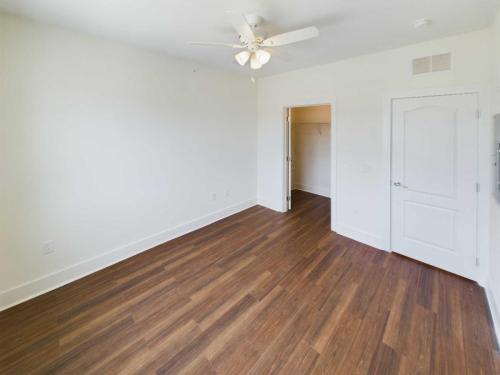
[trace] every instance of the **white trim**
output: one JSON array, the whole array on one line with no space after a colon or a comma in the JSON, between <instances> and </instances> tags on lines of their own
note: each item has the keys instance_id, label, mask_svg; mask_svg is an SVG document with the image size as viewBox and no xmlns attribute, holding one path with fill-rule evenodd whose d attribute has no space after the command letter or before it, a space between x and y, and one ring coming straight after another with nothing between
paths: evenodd
<instances>
[{"instance_id":1,"label":"white trim","mask_svg":"<svg viewBox=\"0 0 500 375\"><path fill-rule=\"evenodd\" d=\"M183 224L179 225L126 245L109 251L103 254L73 265L31 281L22 284L7 290L0 292L0 311L4 310L8 308L57 288L95 272L166 242L196 230L256 205L256 200L247 200Z\"/></svg>"},{"instance_id":2,"label":"white trim","mask_svg":"<svg viewBox=\"0 0 500 375\"><path fill-rule=\"evenodd\" d=\"M330 189L319 187L300 184L296 184L292 186L292 190L298 190L318 195L330 198Z\"/></svg>"},{"instance_id":3,"label":"white trim","mask_svg":"<svg viewBox=\"0 0 500 375\"><path fill-rule=\"evenodd\" d=\"M485 91L485 87L481 85L471 85L469 86L454 86L441 88L415 89L411 90L390 92L385 95L385 101L394 99L415 98L421 97L440 96L455 95L480 93Z\"/></svg>"},{"instance_id":4,"label":"white trim","mask_svg":"<svg viewBox=\"0 0 500 375\"><path fill-rule=\"evenodd\" d=\"M479 129L478 138L479 145L478 150L483 153L478 155L478 182L483 186L489 186L489 176L482 174L479 167L483 161L489 157L489 149L480 142L486 142L481 138L490 138L480 136L490 128L486 122L489 117L489 111L488 98L491 95L487 87L480 85L465 86L425 89L420 89L388 93L384 95L382 139L384 167L383 171L386 184L384 191L384 199L386 200L384 218L385 236L384 241L387 251L392 251L391 240L391 207L392 201L391 197L392 129L392 104L394 99L406 99L424 97L469 94L478 94L478 107L482 111L482 115L477 125ZM489 234L478 231L476 235L477 239L477 249L480 260L480 265L477 269L472 279L483 285L484 281L484 276L487 272L485 267L488 264ZM484 204L485 200L486 189L482 189L478 196L477 213L477 218L478 228L483 223L488 216L489 208Z\"/></svg>"},{"instance_id":5,"label":"white trim","mask_svg":"<svg viewBox=\"0 0 500 375\"><path fill-rule=\"evenodd\" d=\"M331 119L330 117L331 126L330 130L331 136L331 143L330 153L331 157L330 174L330 182L331 180L330 189L331 211L331 231L338 231L338 215L337 192L338 182L337 175L338 167L337 163L338 159L338 134L337 111L337 103L335 98L331 102Z\"/></svg>"},{"instance_id":6,"label":"white trim","mask_svg":"<svg viewBox=\"0 0 500 375\"><path fill-rule=\"evenodd\" d=\"M283 131L283 151L282 155L283 167L283 180L282 197L281 195L282 207L281 212L288 212L288 203L287 199L288 191L288 181L289 179L288 172L289 174L287 157L288 155L288 151L287 147L289 142L288 125L288 116L292 107L293 106L285 106L283 109L284 119L282 127Z\"/></svg>"},{"instance_id":7,"label":"white trim","mask_svg":"<svg viewBox=\"0 0 500 375\"><path fill-rule=\"evenodd\" d=\"M486 295L493 322L493 326L497 339L497 341L500 345L500 301L496 301L495 296L493 292L490 287L491 283L491 280L488 280L487 284L485 287Z\"/></svg>"},{"instance_id":8,"label":"white trim","mask_svg":"<svg viewBox=\"0 0 500 375\"><path fill-rule=\"evenodd\" d=\"M336 232L341 235L370 246L380 250L387 251L385 247L385 239L381 237L350 226L344 224L338 221L337 225Z\"/></svg>"}]
</instances>

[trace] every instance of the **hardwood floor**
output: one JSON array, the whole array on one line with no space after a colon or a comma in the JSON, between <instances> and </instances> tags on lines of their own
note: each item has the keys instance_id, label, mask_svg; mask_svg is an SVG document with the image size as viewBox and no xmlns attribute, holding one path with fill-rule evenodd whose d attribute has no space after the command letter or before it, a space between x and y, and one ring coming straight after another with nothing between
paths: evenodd
<instances>
[{"instance_id":1,"label":"hardwood floor","mask_svg":"<svg viewBox=\"0 0 500 375\"><path fill-rule=\"evenodd\" d=\"M477 284L399 256L382 252L335 234L329 230L329 199L297 191L294 195L294 210L284 215L258 206L160 246L37 298L0 313L0 374L44 373L127 374L269 374L500 374L500 362L483 290Z\"/></svg>"}]
</instances>

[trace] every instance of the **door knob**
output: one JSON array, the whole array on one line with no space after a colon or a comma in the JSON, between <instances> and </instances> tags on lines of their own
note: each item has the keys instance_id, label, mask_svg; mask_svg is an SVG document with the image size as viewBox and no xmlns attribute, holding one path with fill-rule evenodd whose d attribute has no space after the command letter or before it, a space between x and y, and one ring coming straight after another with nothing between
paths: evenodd
<instances>
[{"instance_id":1,"label":"door knob","mask_svg":"<svg viewBox=\"0 0 500 375\"><path fill-rule=\"evenodd\" d=\"M401 187L405 189L409 188L408 187L404 185L401 184L401 182L393 182L393 185L396 187Z\"/></svg>"}]
</instances>

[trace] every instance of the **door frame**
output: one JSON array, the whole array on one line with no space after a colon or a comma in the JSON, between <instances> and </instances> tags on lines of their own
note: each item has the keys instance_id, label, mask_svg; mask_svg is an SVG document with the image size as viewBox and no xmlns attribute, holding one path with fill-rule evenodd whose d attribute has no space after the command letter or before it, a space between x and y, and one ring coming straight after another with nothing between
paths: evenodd
<instances>
[{"instance_id":1,"label":"door frame","mask_svg":"<svg viewBox=\"0 0 500 375\"><path fill-rule=\"evenodd\" d=\"M292 111L293 107L287 107L284 114L285 118L284 120L285 122L285 182L286 186L285 190L286 198L286 211L292 210L291 201L292 183L293 179L292 166L292 142L293 144L292 135Z\"/></svg>"},{"instance_id":2,"label":"door frame","mask_svg":"<svg viewBox=\"0 0 500 375\"><path fill-rule=\"evenodd\" d=\"M283 124L282 128L283 132L283 147L282 154L283 172L282 212L288 211L287 206L287 180L288 178L287 163L286 157L288 152L287 147L287 119L288 109L304 107L328 105L330 106L330 185L331 213L331 230L335 231L337 220L335 200L337 196L337 146L336 148L337 136L336 109L336 99L331 99L327 101L317 101L309 102L305 101L298 103L290 103L284 106L282 110L283 116Z\"/></svg>"},{"instance_id":3,"label":"door frame","mask_svg":"<svg viewBox=\"0 0 500 375\"><path fill-rule=\"evenodd\" d=\"M386 202L385 218L384 223L386 236L384 250L392 252L391 240L392 236L391 220L392 198L391 178L392 174L392 153L393 101L399 99L411 99L423 97L443 96L465 94L476 94L478 98L478 108L480 112L477 128L477 164L476 168L477 180L480 185L480 190L476 196L476 253L477 261L472 278L480 284L485 286L488 269L489 251L489 195L491 178L490 157L492 150L492 142L489 141L492 135L492 127L487 125L490 117L490 102L491 94L490 89L484 86L476 86L456 87L425 89L421 89L385 94L384 99L383 126L382 131L383 140L382 145L384 165L383 173L385 182L384 191Z\"/></svg>"}]
</instances>

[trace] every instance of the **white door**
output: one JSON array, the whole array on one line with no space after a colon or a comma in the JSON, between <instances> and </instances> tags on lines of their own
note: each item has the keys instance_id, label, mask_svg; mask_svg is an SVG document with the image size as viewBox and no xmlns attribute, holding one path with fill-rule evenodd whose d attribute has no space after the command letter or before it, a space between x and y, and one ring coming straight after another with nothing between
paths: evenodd
<instances>
[{"instance_id":1,"label":"white door","mask_svg":"<svg viewBox=\"0 0 500 375\"><path fill-rule=\"evenodd\" d=\"M288 177L287 186L287 209L291 211L292 205L292 199L291 201L292 193L292 131L291 127L292 121L292 109L288 107L288 111L286 125L287 142L286 151L287 156L286 157L287 173Z\"/></svg>"},{"instance_id":2,"label":"white door","mask_svg":"<svg viewBox=\"0 0 500 375\"><path fill-rule=\"evenodd\" d=\"M423 262L469 278L473 278L476 260L476 210L477 188L477 121L478 98L476 94L463 94L393 100L392 135L392 189L391 244L392 250Z\"/></svg>"}]
</instances>

